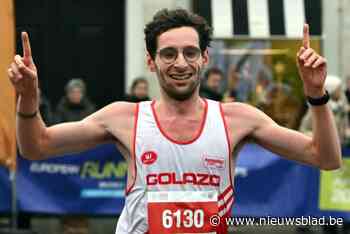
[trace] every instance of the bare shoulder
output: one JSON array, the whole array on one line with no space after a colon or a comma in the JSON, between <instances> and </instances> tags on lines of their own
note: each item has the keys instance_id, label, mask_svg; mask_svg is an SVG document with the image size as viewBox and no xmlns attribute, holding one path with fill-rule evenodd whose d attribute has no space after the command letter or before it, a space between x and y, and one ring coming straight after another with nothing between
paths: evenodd
<instances>
[{"instance_id":1,"label":"bare shoulder","mask_svg":"<svg viewBox=\"0 0 350 234\"><path fill-rule=\"evenodd\" d=\"M130 150L132 134L135 125L135 119L137 108L137 103L121 102L115 102L108 105L86 118L85 121L92 123L100 129L110 136L112 136L114 140L116 140L118 144L124 146L124 149Z\"/></svg>"},{"instance_id":2,"label":"bare shoulder","mask_svg":"<svg viewBox=\"0 0 350 234\"><path fill-rule=\"evenodd\" d=\"M91 115L86 119L91 120L96 120L100 122L102 121L103 122L107 121L112 118L115 119L128 119L133 117L135 113L137 104L136 103L122 102L115 102L108 105L97 111Z\"/></svg>"},{"instance_id":3,"label":"bare shoulder","mask_svg":"<svg viewBox=\"0 0 350 234\"><path fill-rule=\"evenodd\" d=\"M133 118L135 114L137 105L136 103L124 102L115 102L108 105L100 110L101 114L105 116L107 118L111 117L121 119L119 118L124 119Z\"/></svg>"},{"instance_id":4,"label":"bare shoulder","mask_svg":"<svg viewBox=\"0 0 350 234\"><path fill-rule=\"evenodd\" d=\"M223 113L226 119L230 121L234 119L257 120L260 118L264 117L265 114L258 109L248 104L237 102L233 102L229 103L226 103L222 104Z\"/></svg>"},{"instance_id":5,"label":"bare shoulder","mask_svg":"<svg viewBox=\"0 0 350 234\"><path fill-rule=\"evenodd\" d=\"M85 119L85 121L98 123L98 125L107 130L114 135L113 132L121 130L126 131L133 128L133 124L136 111L137 103L121 102L114 102L104 107L96 112Z\"/></svg>"},{"instance_id":6,"label":"bare shoulder","mask_svg":"<svg viewBox=\"0 0 350 234\"><path fill-rule=\"evenodd\" d=\"M236 134L231 138L237 142L233 142L234 145L239 143L239 141L243 140L244 138L251 137L254 132L262 126L269 123L273 123L273 120L264 113L258 109L248 104L237 102L230 103L226 103L222 104L222 108L224 117L226 121L229 132Z\"/></svg>"}]
</instances>

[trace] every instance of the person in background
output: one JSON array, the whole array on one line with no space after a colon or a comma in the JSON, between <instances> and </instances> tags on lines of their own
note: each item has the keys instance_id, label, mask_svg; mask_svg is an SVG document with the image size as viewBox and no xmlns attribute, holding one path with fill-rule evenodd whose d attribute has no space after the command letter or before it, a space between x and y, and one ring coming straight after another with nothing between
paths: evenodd
<instances>
[{"instance_id":1,"label":"person in background","mask_svg":"<svg viewBox=\"0 0 350 234\"><path fill-rule=\"evenodd\" d=\"M347 105L345 96L342 87L342 82L340 78L332 75L328 75L325 82L325 89L329 92L330 100L328 104L333 113L337 128L341 144L344 145L346 142L346 131L348 128ZM299 130L304 133L308 135L312 135L312 114L310 108L303 118ZM338 226L330 226L323 226L323 232L326 234L338 234ZM311 233L310 227L309 226L305 227L298 228L298 233ZM343 229L344 233L348 233L347 231L349 228L349 224L344 223Z\"/></svg>"},{"instance_id":2,"label":"person in background","mask_svg":"<svg viewBox=\"0 0 350 234\"><path fill-rule=\"evenodd\" d=\"M51 105L49 100L43 93L40 88L38 88L38 92L39 108L41 116L44 122L47 126L50 126L54 124L54 122L52 110ZM30 230L31 228L31 220L33 216L31 213L24 212L20 211L22 212L19 212L17 218L17 222L18 228L23 229ZM3 138L6 140L3 140L4 144L9 144L9 141L4 141L9 139ZM0 138L0 140L0 145L2 142ZM5 126L1 124L0 124L0 126ZM6 131L1 131L4 132Z\"/></svg>"},{"instance_id":3,"label":"person in background","mask_svg":"<svg viewBox=\"0 0 350 234\"><path fill-rule=\"evenodd\" d=\"M223 102L229 102L238 101L238 87L240 75L238 71L236 70L236 66L232 64L229 68L228 70L227 79L227 85L226 90L223 97Z\"/></svg>"},{"instance_id":4,"label":"person in background","mask_svg":"<svg viewBox=\"0 0 350 234\"><path fill-rule=\"evenodd\" d=\"M145 78L141 77L138 77L133 81L131 86L130 93L125 97L125 101L132 102L137 102L146 101L150 100L149 93L149 86L148 82Z\"/></svg>"},{"instance_id":5,"label":"person in background","mask_svg":"<svg viewBox=\"0 0 350 234\"><path fill-rule=\"evenodd\" d=\"M88 98L86 94L86 85L82 79L71 79L65 87L65 91L66 95L62 97L56 109L56 123L68 122L73 121L77 121L81 120L86 117L92 113L96 110L95 106Z\"/></svg>"},{"instance_id":6,"label":"person in background","mask_svg":"<svg viewBox=\"0 0 350 234\"><path fill-rule=\"evenodd\" d=\"M256 101L255 99L256 105L259 109L260 108L265 105L269 105L271 103L271 99L269 97L269 92L273 89L274 85L272 79L261 71L259 73L258 72L257 81L255 89L255 95Z\"/></svg>"},{"instance_id":7,"label":"person in background","mask_svg":"<svg viewBox=\"0 0 350 234\"><path fill-rule=\"evenodd\" d=\"M325 89L329 92L330 98L329 104L328 104L334 115L335 120L339 135L341 144L344 145L346 142L348 125L347 110L347 105L343 90L342 89L342 83L340 78L332 75L328 75L325 84ZM301 123L300 130L302 132L310 135L312 132L312 114L309 109L306 114L303 118Z\"/></svg>"},{"instance_id":8,"label":"person in background","mask_svg":"<svg viewBox=\"0 0 350 234\"><path fill-rule=\"evenodd\" d=\"M53 124L54 124L54 118L51 105L49 100L43 93L39 88L38 96L39 94L39 108L41 115L42 118L46 125L49 126Z\"/></svg>"},{"instance_id":9,"label":"person in background","mask_svg":"<svg viewBox=\"0 0 350 234\"><path fill-rule=\"evenodd\" d=\"M83 119L92 113L96 111L95 105L87 98L86 91L86 85L82 79L71 79L65 87L65 96L61 98L56 110L56 122L58 123L74 121L79 121ZM62 217L61 222L63 234L87 234L89 229L89 222L88 217L84 216L74 216L68 215Z\"/></svg>"},{"instance_id":10,"label":"person in background","mask_svg":"<svg viewBox=\"0 0 350 234\"><path fill-rule=\"evenodd\" d=\"M213 67L208 69L205 73L204 78L205 76L204 82L200 87L200 96L206 98L217 101L221 101L223 99L223 95L220 92L220 86L222 79L223 81L224 76L223 72L218 68L217 67Z\"/></svg>"},{"instance_id":11,"label":"person in background","mask_svg":"<svg viewBox=\"0 0 350 234\"><path fill-rule=\"evenodd\" d=\"M349 75L346 80L346 86L345 93L348 103L350 103L350 75Z\"/></svg>"},{"instance_id":12,"label":"person in background","mask_svg":"<svg viewBox=\"0 0 350 234\"><path fill-rule=\"evenodd\" d=\"M345 94L347 101L348 109L347 111L348 119L350 122L350 111L349 107L350 103L350 75L349 75L346 80L346 85Z\"/></svg>"}]
</instances>

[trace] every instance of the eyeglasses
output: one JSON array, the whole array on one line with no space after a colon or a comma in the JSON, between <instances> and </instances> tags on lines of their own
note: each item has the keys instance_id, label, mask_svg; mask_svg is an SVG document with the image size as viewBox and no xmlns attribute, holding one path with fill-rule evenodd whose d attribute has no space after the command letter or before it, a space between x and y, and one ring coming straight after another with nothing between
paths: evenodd
<instances>
[{"instance_id":1,"label":"eyeglasses","mask_svg":"<svg viewBox=\"0 0 350 234\"><path fill-rule=\"evenodd\" d=\"M188 46L181 49L180 49L173 47L168 47L161 49L156 53L158 53L160 58L164 63L169 64L174 63L178 57L180 51L182 50L182 53L185 59L189 64L198 60L201 54L201 50L199 48L192 46Z\"/></svg>"}]
</instances>

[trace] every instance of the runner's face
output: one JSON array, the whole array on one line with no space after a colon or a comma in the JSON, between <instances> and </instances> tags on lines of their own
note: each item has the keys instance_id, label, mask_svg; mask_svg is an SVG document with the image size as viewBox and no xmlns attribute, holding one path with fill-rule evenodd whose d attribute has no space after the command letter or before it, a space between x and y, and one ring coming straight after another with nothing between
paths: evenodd
<instances>
[{"instance_id":1,"label":"runner's face","mask_svg":"<svg viewBox=\"0 0 350 234\"><path fill-rule=\"evenodd\" d=\"M196 93L198 94L198 89L200 81L200 77L199 75L204 66L208 63L208 55L207 50L202 54L200 51L198 34L192 27L182 27L178 28L172 29L161 34L158 38L158 42L157 53L154 61L148 55L148 64L151 70L156 72L157 74L161 89L166 95L176 100L180 100L180 101L188 99ZM199 49L199 54L197 53Z\"/></svg>"}]
</instances>

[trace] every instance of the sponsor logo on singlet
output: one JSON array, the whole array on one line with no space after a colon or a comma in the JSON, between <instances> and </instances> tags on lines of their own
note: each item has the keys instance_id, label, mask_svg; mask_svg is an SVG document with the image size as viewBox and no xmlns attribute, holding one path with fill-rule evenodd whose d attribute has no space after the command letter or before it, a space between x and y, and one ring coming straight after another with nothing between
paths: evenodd
<instances>
[{"instance_id":1,"label":"sponsor logo on singlet","mask_svg":"<svg viewBox=\"0 0 350 234\"><path fill-rule=\"evenodd\" d=\"M220 177L219 175L200 173L194 173L190 172L179 174L174 173L176 172L164 172L162 173L151 173L146 176L146 179L147 185L160 185L181 184L206 185L213 186L219 186L220 184Z\"/></svg>"},{"instance_id":2,"label":"sponsor logo on singlet","mask_svg":"<svg viewBox=\"0 0 350 234\"><path fill-rule=\"evenodd\" d=\"M148 151L144 153L143 153L141 157L141 160L143 164L148 165L152 164L156 161L158 156L157 155L154 151Z\"/></svg>"},{"instance_id":3,"label":"sponsor logo on singlet","mask_svg":"<svg viewBox=\"0 0 350 234\"><path fill-rule=\"evenodd\" d=\"M202 158L203 162L205 167L215 169L224 169L225 167L225 159L221 157L205 155L203 155Z\"/></svg>"}]
</instances>

